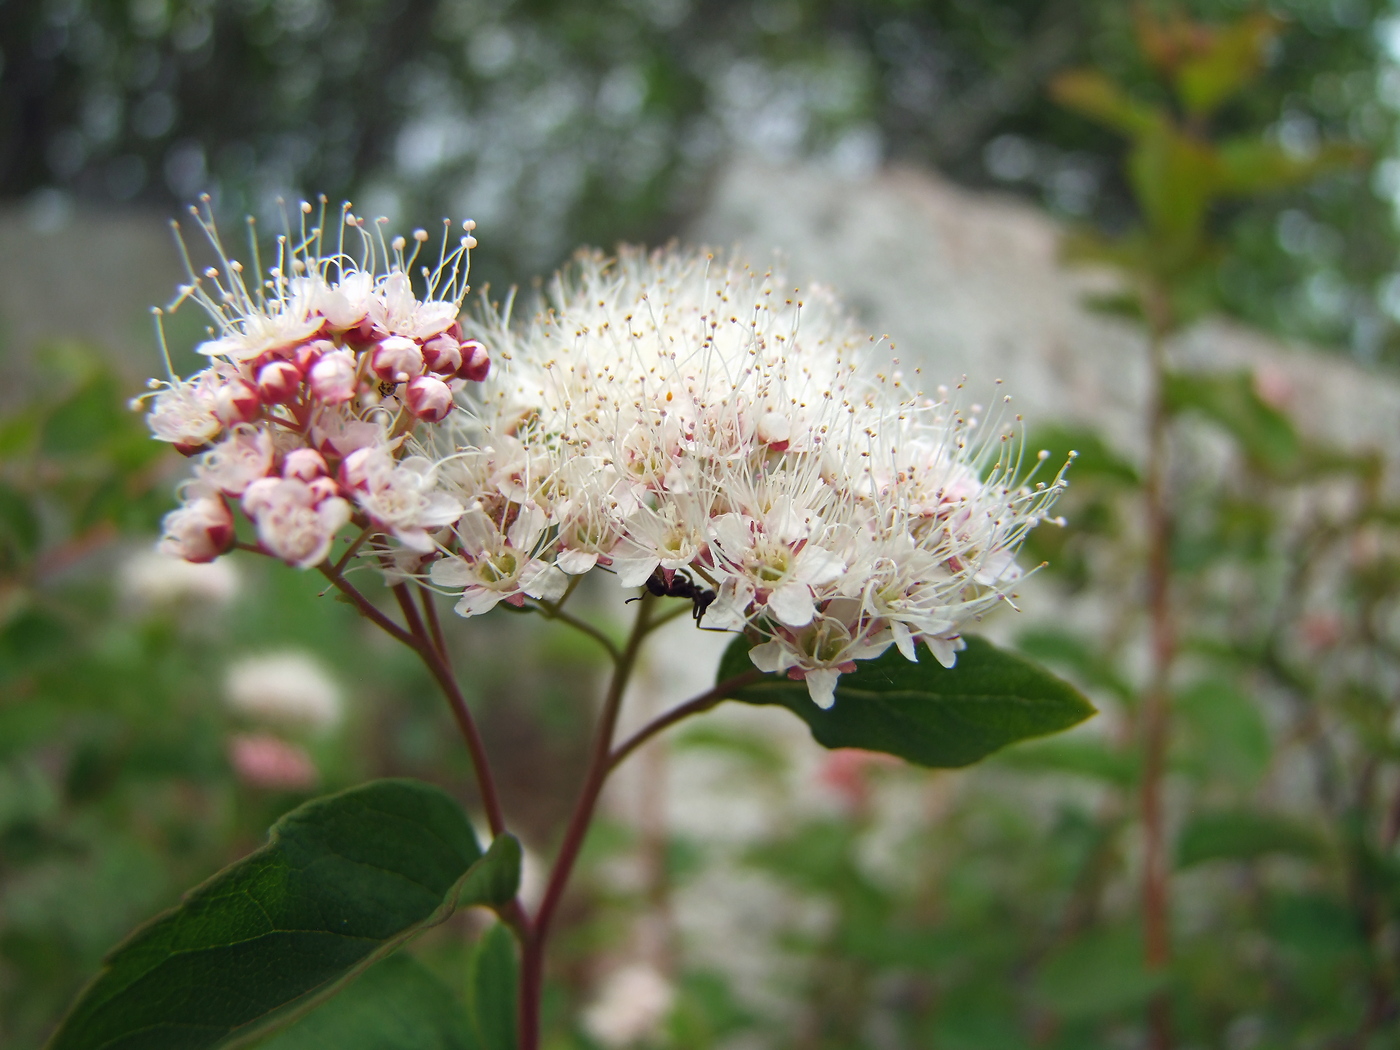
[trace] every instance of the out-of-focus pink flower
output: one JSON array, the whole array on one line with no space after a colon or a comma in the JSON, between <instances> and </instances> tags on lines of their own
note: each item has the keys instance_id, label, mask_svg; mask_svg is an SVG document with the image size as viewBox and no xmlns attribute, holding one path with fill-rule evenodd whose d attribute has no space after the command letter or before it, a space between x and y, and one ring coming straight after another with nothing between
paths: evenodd
<instances>
[{"instance_id":1,"label":"out-of-focus pink flower","mask_svg":"<svg viewBox=\"0 0 1400 1050\"><path fill-rule=\"evenodd\" d=\"M1299 622L1299 631L1300 639L1306 647L1315 652L1319 652L1335 646L1342 638L1344 625L1341 615L1334 611L1314 611L1303 616Z\"/></svg>"},{"instance_id":2,"label":"out-of-focus pink flower","mask_svg":"<svg viewBox=\"0 0 1400 1050\"><path fill-rule=\"evenodd\" d=\"M899 765L899 760L890 755L851 748L843 748L831 751L825 755L817 775L820 782L834 791L852 812L861 813L868 809L872 789L870 771Z\"/></svg>"},{"instance_id":3,"label":"out-of-focus pink flower","mask_svg":"<svg viewBox=\"0 0 1400 1050\"><path fill-rule=\"evenodd\" d=\"M308 754L303 748L269 734L236 734L230 738L228 745L229 759L238 778L249 787L267 790L309 790L319 783L319 772Z\"/></svg>"},{"instance_id":4,"label":"out-of-focus pink flower","mask_svg":"<svg viewBox=\"0 0 1400 1050\"><path fill-rule=\"evenodd\" d=\"M1269 406L1281 411L1287 411L1291 406L1296 393L1294 383L1287 373L1275 366L1265 365L1255 369L1253 376L1253 388L1258 397Z\"/></svg>"}]
</instances>

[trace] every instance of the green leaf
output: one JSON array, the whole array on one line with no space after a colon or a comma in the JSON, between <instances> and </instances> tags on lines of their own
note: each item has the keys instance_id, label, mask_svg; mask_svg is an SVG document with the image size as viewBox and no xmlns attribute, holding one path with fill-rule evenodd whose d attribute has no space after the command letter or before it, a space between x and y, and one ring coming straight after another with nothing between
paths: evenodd
<instances>
[{"instance_id":1,"label":"green leaf","mask_svg":"<svg viewBox=\"0 0 1400 1050\"><path fill-rule=\"evenodd\" d=\"M1324 843L1313 830L1295 820L1271 814L1240 810L1203 813L1192 817L1181 833L1177 847L1177 865L1184 868L1212 860L1248 861L1270 854L1288 854L1309 859L1318 858L1324 851Z\"/></svg>"},{"instance_id":2,"label":"green leaf","mask_svg":"<svg viewBox=\"0 0 1400 1050\"><path fill-rule=\"evenodd\" d=\"M1224 26L1212 27L1205 32L1206 45L1180 64L1176 72L1177 91L1187 112L1195 116L1206 116L1256 78L1263 68L1268 44L1277 34L1281 22L1270 14L1256 14L1243 17Z\"/></svg>"},{"instance_id":3,"label":"green leaf","mask_svg":"<svg viewBox=\"0 0 1400 1050\"><path fill-rule=\"evenodd\" d=\"M289 1022L422 929L445 918L456 907L499 900L518 865L518 843L500 842L484 858L467 818L453 800L436 787L409 780L382 780L308 803L277 821L268 844L191 892L181 905L140 929L109 955L102 973L84 991L51 1040L49 1050L199 1050L241 1043Z\"/></svg>"},{"instance_id":4,"label":"green leaf","mask_svg":"<svg viewBox=\"0 0 1400 1050\"><path fill-rule=\"evenodd\" d=\"M1033 986L1033 998L1041 1005L1065 1018L1084 1018L1124 1012L1139 1007L1163 984L1166 974L1147 972L1145 965L1141 934L1131 927L1090 932L1052 954L1042 966Z\"/></svg>"},{"instance_id":5,"label":"green leaf","mask_svg":"<svg viewBox=\"0 0 1400 1050\"><path fill-rule=\"evenodd\" d=\"M1223 192L1238 196L1251 196L1287 189L1305 184L1327 174L1360 165L1367 159L1365 151L1348 143L1325 143L1312 155L1300 157L1267 138L1249 137L1227 140L1218 146L1220 188Z\"/></svg>"},{"instance_id":6,"label":"green leaf","mask_svg":"<svg viewBox=\"0 0 1400 1050\"><path fill-rule=\"evenodd\" d=\"M1287 472L1296 465L1301 451L1300 437L1288 417L1262 400L1254 389L1253 379L1247 371L1222 374L1174 373L1168 374L1165 394L1170 408L1176 412L1192 410L1200 413L1234 436L1251 459L1274 472Z\"/></svg>"},{"instance_id":7,"label":"green leaf","mask_svg":"<svg viewBox=\"0 0 1400 1050\"><path fill-rule=\"evenodd\" d=\"M481 1050L517 1050L516 1022L518 971L514 938L504 925L497 924L488 929L478 942L470 964L468 986L468 998L473 1027Z\"/></svg>"},{"instance_id":8,"label":"green leaf","mask_svg":"<svg viewBox=\"0 0 1400 1050\"><path fill-rule=\"evenodd\" d=\"M1223 681L1204 680L1186 689L1176 700L1183 732L1174 753L1174 764L1215 775L1247 789L1254 787L1267 770L1273 752L1268 727L1258 707L1249 696Z\"/></svg>"},{"instance_id":9,"label":"green leaf","mask_svg":"<svg viewBox=\"0 0 1400 1050\"><path fill-rule=\"evenodd\" d=\"M1006 753L999 761L1009 768L1027 772L1068 773L1087 777L1126 788L1137 782L1139 763L1136 753L1111 749L1103 740L1085 738L1081 739L1058 739L1035 742Z\"/></svg>"},{"instance_id":10,"label":"green leaf","mask_svg":"<svg viewBox=\"0 0 1400 1050\"><path fill-rule=\"evenodd\" d=\"M773 674L734 692L731 699L758 705L772 704L785 707L806 721L816 741L828 748L852 747L892 754L926 767L947 768L966 766L1011 743L1067 729L1094 714L1094 707L1072 686L1035 665L972 636L952 669L944 669L924 651L921 663L908 662L893 647L877 660L859 662L856 671L839 677L833 707L824 711L810 700L806 684ZM747 640L740 635L726 650L718 675L719 682L751 670Z\"/></svg>"},{"instance_id":11,"label":"green leaf","mask_svg":"<svg viewBox=\"0 0 1400 1050\"><path fill-rule=\"evenodd\" d=\"M319 1007L293 1025L259 1045L259 1050L479 1050L471 1038L468 1016L449 988L410 956L400 953L376 963L340 995Z\"/></svg>"},{"instance_id":12,"label":"green leaf","mask_svg":"<svg viewBox=\"0 0 1400 1050\"><path fill-rule=\"evenodd\" d=\"M1092 70L1075 70L1060 74L1050 83L1051 94L1056 102L1114 130L1133 137L1145 134L1164 123L1164 117L1155 110L1128 95L1122 88L1100 72Z\"/></svg>"},{"instance_id":13,"label":"green leaf","mask_svg":"<svg viewBox=\"0 0 1400 1050\"><path fill-rule=\"evenodd\" d=\"M37 550L41 536L41 528L37 514L24 494L0 480L0 548L8 547L25 559Z\"/></svg>"}]
</instances>

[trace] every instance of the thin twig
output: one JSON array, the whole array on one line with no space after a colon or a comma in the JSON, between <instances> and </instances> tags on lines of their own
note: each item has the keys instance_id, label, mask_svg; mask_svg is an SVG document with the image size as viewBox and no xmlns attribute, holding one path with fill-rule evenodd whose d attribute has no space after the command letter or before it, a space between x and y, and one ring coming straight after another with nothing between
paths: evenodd
<instances>
[{"instance_id":1,"label":"thin twig","mask_svg":"<svg viewBox=\"0 0 1400 1050\"><path fill-rule=\"evenodd\" d=\"M629 638L615 665L596 729L587 773L547 885L542 902L533 920L533 936L522 942L520 998L520 1050L539 1050L539 1013L542 988L544 952L551 924L584 841L611 765L612 740L626 687L637 660L641 645L651 628L650 619L655 600L648 595L643 597Z\"/></svg>"},{"instance_id":2,"label":"thin twig","mask_svg":"<svg viewBox=\"0 0 1400 1050\"><path fill-rule=\"evenodd\" d=\"M538 601L530 605L546 619L561 622L578 630L597 641L606 651L614 664L620 660L621 652L616 645L602 630L570 613L563 611L560 607L562 603L553 603Z\"/></svg>"},{"instance_id":3,"label":"thin twig","mask_svg":"<svg viewBox=\"0 0 1400 1050\"><path fill-rule=\"evenodd\" d=\"M354 540L333 567L337 573L342 573L351 560L371 534L373 530L372 526L366 526Z\"/></svg>"},{"instance_id":4,"label":"thin twig","mask_svg":"<svg viewBox=\"0 0 1400 1050\"><path fill-rule=\"evenodd\" d=\"M611 752L608 765L609 770L614 769L634 751L659 733L685 719L711 709L732 696L734 692L762 678L762 672L754 669L728 679L708 690L653 719Z\"/></svg>"},{"instance_id":5,"label":"thin twig","mask_svg":"<svg viewBox=\"0 0 1400 1050\"><path fill-rule=\"evenodd\" d=\"M447 699L471 756L479 791L493 837L503 834L506 830L503 812L484 744L464 696L444 654L439 653L423 624L406 584L398 582L392 589L416 640L415 648Z\"/></svg>"},{"instance_id":6,"label":"thin twig","mask_svg":"<svg viewBox=\"0 0 1400 1050\"><path fill-rule=\"evenodd\" d=\"M419 584L419 597L433 642L443 660L450 666L450 660L443 635L432 593L428 588Z\"/></svg>"},{"instance_id":7,"label":"thin twig","mask_svg":"<svg viewBox=\"0 0 1400 1050\"><path fill-rule=\"evenodd\" d=\"M316 567L336 588L350 600L363 615L404 645L417 651L419 647L418 639L387 617L337 571L326 562Z\"/></svg>"}]
</instances>

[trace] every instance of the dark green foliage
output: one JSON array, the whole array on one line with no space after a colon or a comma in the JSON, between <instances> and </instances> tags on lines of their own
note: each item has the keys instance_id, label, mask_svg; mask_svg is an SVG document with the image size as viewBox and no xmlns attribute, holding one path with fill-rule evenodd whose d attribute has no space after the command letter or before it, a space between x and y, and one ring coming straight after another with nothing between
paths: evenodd
<instances>
[{"instance_id":1,"label":"dark green foliage","mask_svg":"<svg viewBox=\"0 0 1400 1050\"><path fill-rule=\"evenodd\" d=\"M401 952L377 962L334 998L268 1040L257 1044L260 1050L477 1050L465 1011L445 985L409 956Z\"/></svg>"},{"instance_id":2,"label":"dark green foliage","mask_svg":"<svg viewBox=\"0 0 1400 1050\"><path fill-rule=\"evenodd\" d=\"M480 1050L516 1050L518 975L517 949L513 936L504 925L495 924L478 941L468 969L467 982L467 1001L473 1030Z\"/></svg>"},{"instance_id":3,"label":"dark green foliage","mask_svg":"<svg viewBox=\"0 0 1400 1050\"><path fill-rule=\"evenodd\" d=\"M1285 854L1309 860L1320 859L1325 851L1323 842L1315 832L1296 820L1255 811L1206 811L1194 815L1182 831L1177 846L1177 864L1183 868L1214 860L1250 861L1266 855Z\"/></svg>"},{"instance_id":4,"label":"dark green foliage","mask_svg":"<svg viewBox=\"0 0 1400 1050\"><path fill-rule=\"evenodd\" d=\"M848 747L889 753L926 767L947 768L966 766L1011 743L1064 730L1088 718L1094 709L1073 687L1026 661L973 636L951 670L941 667L925 650L919 663L909 662L892 647L878 659L858 663L856 672L842 675L837 684L835 706L825 711L811 702L806 684L773 674L735 692L733 699L752 704L784 706L806 721L816 741L829 749ZM717 676L720 682L751 669L747 640L740 636L727 648Z\"/></svg>"},{"instance_id":5,"label":"dark green foliage","mask_svg":"<svg viewBox=\"0 0 1400 1050\"><path fill-rule=\"evenodd\" d=\"M413 781L378 781L307 804L277 822L268 845L194 890L178 908L136 933L110 955L102 974L87 988L50 1043L52 1050L223 1046L290 1018L455 907L500 900L507 882L488 869L498 864L518 873L519 847L498 850L473 871L483 856L461 808L439 790Z\"/></svg>"}]
</instances>

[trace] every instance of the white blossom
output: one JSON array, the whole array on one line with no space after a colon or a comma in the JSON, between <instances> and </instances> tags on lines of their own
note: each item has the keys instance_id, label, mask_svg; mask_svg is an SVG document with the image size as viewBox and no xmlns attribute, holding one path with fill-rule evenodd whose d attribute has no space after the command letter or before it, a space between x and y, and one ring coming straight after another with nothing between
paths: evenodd
<instances>
[{"instance_id":1,"label":"white blossom","mask_svg":"<svg viewBox=\"0 0 1400 1050\"><path fill-rule=\"evenodd\" d=\"M633 1045L654 1034L670 1013L675 999L675 991L670 981L654 968L644 963L634 963L613 971L603 982L595 998L582 1015L583 1027L592 1038L605 1047L621 1048Z\"/></svg>"},{"instance_id":2,"label":"white blossom","mask_svg":"<svg viewBox=\"0 0 1400 1050\"><path fill-rule=\"evenodd\" d=\"M225 699L230 710L247 719L272 726L323 731L336 725L342 717L343 701L340 688L318 659L299 649L246 657L231 663L226 670L224 681Z\"/></svg>"}]
</instances>

